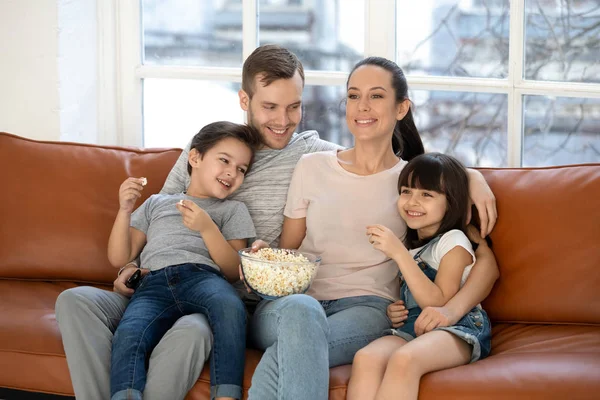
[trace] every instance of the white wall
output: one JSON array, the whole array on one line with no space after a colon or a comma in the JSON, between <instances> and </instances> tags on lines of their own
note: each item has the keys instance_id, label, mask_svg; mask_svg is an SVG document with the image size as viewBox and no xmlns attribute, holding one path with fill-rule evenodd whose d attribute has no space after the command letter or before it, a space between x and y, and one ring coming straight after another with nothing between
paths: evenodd
<instances>
[{"instance_id":1,"label":"white wall","mask_svg":"<svg viewBox=\"0 0 600 400\"><path fill-rule=\"evenodd\" d=\"M0 130L36 139L60 140L59 81L57 62L58 44L57 2L53 0L0 0L0 59Z\"/></svg>"},{"instance_id":2,"label":"white wall","mask_svg":"<svg viewBox=\"0 0 600 400\"><path fill-rule=\"evenodd\" d=\"M0 92L0 130L39 140L64 140L93 143L97 142L97 91L96 0L0 0Z\"/></svg>"}]
</instances>

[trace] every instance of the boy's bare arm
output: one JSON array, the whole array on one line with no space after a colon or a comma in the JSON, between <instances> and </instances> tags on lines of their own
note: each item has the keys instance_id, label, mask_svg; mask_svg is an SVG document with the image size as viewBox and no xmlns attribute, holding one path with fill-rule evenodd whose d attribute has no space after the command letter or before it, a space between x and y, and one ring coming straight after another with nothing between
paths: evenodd
<instances>
[{"instance_id":1,"label":"boy's bare arm","mask_svg":"<svg viewBox=\"0 0 600 400\"><path fill-rule=\"evenodd\" d=\"M247 246L247 240L235 240L227 241L208 213L192 201L186 200L182 200L177 204L177 208L182 215L184 225L190 229L198 232L201 234L211 258L219 267L228 280L233 281L239 279L238 268L240 261L237 251Z\"/></svg>"},{"instance_id":2,"label":"boy's bare arm","mask_svg":"<svg viewBox=\"0 0 600 400\"><path fill-rule=\"evenodd\" d=\"M146 235L142 232L134 228L130 228L130 213L120 210L116 218L109 238L108 247L108 257L109 261L114 267L119 268L135 259L139 254L146 242Z\"/></svg>"},{"instance_id":3,"label":"boy's bare arm","mask_svg":"<svg viewBox=\"0 0 600 400\"><path fill-rule=\"evenodd\" d=\"M247 240L244 239L227 241L213 221L213 226L203 231L202 236L212 260L216 263L229 281L235 281L239 279L239 272L238 268L240 264L240 260L238 251L246 247L247 247Z\"/></svg>"},{"instance_id":4,"label":"boy's bare arm","mask_svg":"<svg viewBox=\"0 0 600 400\"><path fill-rule=\"evenodd\" d=\"M131 216L135 203L141 196L141 192L146 182L146 178L133 178L129 177L121 185L119 189L119 210L110 235L108 245L108 257L109 261L114 267L119 268L136 258L146 242L146 237L144 233L134 228L130 228Z\"/></svg>"}]
</instances>

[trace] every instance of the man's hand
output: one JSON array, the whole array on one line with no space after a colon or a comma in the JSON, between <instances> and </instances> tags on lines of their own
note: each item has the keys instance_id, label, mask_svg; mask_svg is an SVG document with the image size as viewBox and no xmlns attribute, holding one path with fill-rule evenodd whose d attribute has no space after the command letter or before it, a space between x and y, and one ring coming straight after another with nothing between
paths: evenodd
<instances>
[{"instance_id":1,"label":"man's hand","mask_svg":"<svg viewBox=\"0 0 600 400\"><path fill-rule=\"evenodd\" d=\"M432 330L438 327L448 327L456 324L460 318L452 314L450 309L445 307L425 307L415 322L414 330L417 336L419 336Z\"/></svg>"},{"instance_id":2,"label":"man's hand","mask_svg":"<svg viewBox=\"0 0 600 400\"><path fill-rule=\"evenodd\" d=\"M128 177L121 185L119 191L119 200L120 210L128 213L132 213L135 204L138 198L140 198L143 187L146 183L146 178L138 178Z\"/></svg>"},{"instance_id":3,"label":"man's hand","mask_svg":"<svg viewBox=\"0 0 600 400\"><path fill-rule=\"evenodd\" d=\"M205 211L192 201L188 200L181 200L176 206L181 213L184 225L190 229L201 233L205 229L209 226L214 223L209 215Z\"/></svg>"},{"instance_id":4,"label":"man's hand","mask_svg":"<svg viewBox=\"0 0 600 400\"><path fill-rule=\"evenodd\" d=\"M388 228L382 225L371 225L367 227L366 235L369 236L369 241L373 246L376 249L380 250L390 258L394 258L394 255L400 250L405 247L401 240Z\"/></svg>"},{"instance_id":5,"label":"man's hand","mask_svg":"<svg viewBox=\"0 0 600 400\"><path fill-rule=\"evenodd\" d=\"M251 252L255 252L263 248L268 248L270 247L269 244L264 241L264 240L259 239L255 241L254 241L251 246Z\"/></svg>"},{"instance_id":6,"label":"man's hand","mask_svg":"<svg viewBox=\"0 0 600 400\"><path fill-rule=\"evenodd\" d=\"M113 283L113 291L123 295L127 297L131 297L134 294L135 290L131 288L128 288L125 284L128 279L138 268L133 264L129 266L122 270L121 274L117 276ZM148 273L149 271L145 269L141 269L142 277Z\"/></svg>"},{"instance_id":7,"label":"man's hand","mask_svg":"<svg viewBox=\"0 0 600 400\"><path fill-rule=\"evenodd\" d=\"M489 234L490 234L496 222L498 214L497 215L496 200L494 195L482 174L478 171L471 169L468 170L469 182L469 193L471 201L476 207L478 211L481 226L480 229L480 236L483 238ZM471 221L471 206L468 209L467 223Z\"/></svg>"},{"instance_id":8,"label":"man's hand","mask_svg":"<svg viewBox=\"0 0 600 400\"><path fill-rule=\"evenodd\" d=\"M387 314L388 318L392 321L392 328L398 328L404 325L404 321L407 319L408 313L406 309L402 300L398 300L387 307Z\"/></svg>"}]
</instances>

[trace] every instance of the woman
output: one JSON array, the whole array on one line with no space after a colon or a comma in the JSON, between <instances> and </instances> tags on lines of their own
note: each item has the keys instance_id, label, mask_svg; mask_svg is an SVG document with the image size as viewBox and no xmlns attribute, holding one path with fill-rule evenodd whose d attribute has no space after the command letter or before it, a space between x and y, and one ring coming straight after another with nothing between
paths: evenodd
<instances>
[{"instance_id":1,"label":"woman","mask_svg":"<svg viewBox=\"0 0 600 400\"><path fill-rule=\"evenodd\" d=\"M317 275L307 295L292 295L273 301L261 301L251 321L250 334L253 345L266 351L254 374L249 399L328 399L329 367L350 363L358 350L379 337L392 326L386 310L399 296L398 270L395 263L371 245L365 233L367 225L385 224L399 237L403 238L406 228L396 209L398 176L407 161L424 152L422 143L412 118L406 80L401 70L394 62L378 57L371 57L359 62L350 73L347 84L346 122L355 139L355 147L347 150L316 153L303 156L297 166L289 189L280 248L294 248L321 255L322 261ZM487 248L487 253L477 254L478 261L469 279L461 291L445 307L451 315L446 322L453 323L477 304L489 293L498 273L493 255ZM475 192L489 189L478 172L470 171L470 185ZM428 320L436 311L425 312L418 329L429 330L440 324L440 318ZM404 319L407 311L401 310L394 318ZM471 192L472 199L479 194Z\"/></svg>"}]
</instances>

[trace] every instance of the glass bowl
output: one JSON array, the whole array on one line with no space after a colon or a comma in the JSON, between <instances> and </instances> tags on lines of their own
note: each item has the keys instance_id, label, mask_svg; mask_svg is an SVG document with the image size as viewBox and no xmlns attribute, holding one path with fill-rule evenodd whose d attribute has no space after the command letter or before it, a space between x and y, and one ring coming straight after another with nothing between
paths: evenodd
<instances>
[{"instance_id":1,"label":"glass bowl","mask_svg":"<svg viewBox=\"0 0 600 400\"><path fill-rule=\"evenodd\" d=\"M301 294L307 291L316 275L320 263L321 257L308 253L285 249L267 248L252 253L250 247L238 251L241 259L242 273L246 284L250 290L262 298L271 300L292 294Z\"/></svg>"}]
</instances>

